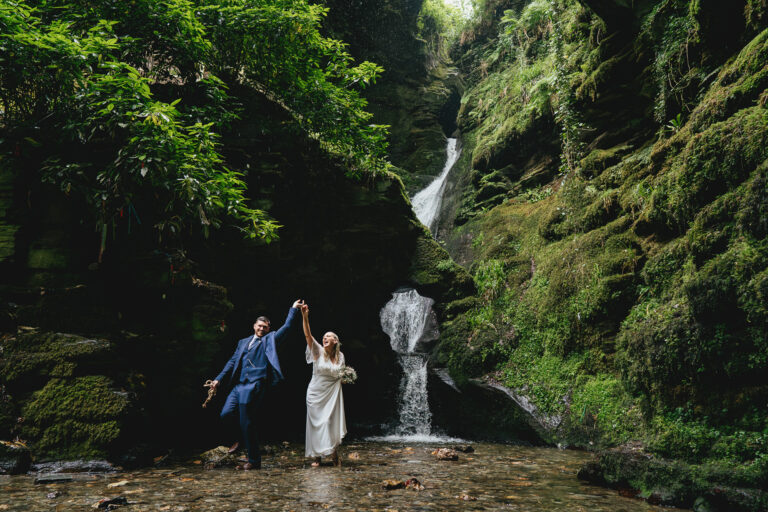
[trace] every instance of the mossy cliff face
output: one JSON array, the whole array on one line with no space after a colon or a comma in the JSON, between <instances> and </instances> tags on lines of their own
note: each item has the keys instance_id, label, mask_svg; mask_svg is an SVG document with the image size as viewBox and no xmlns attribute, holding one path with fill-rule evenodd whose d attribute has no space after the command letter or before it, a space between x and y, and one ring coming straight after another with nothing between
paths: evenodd
<instances>
[{"instance_id":1,"label":"mossy cliff face","mask_svg":"<svg viewBox=\"0 0 768 512\"><path fill-rule=\"evenodd\" d=\"M657 457L680 458L695 466L719 462L744 475L764 471L768 397L768 315L765 309L766 237L765 220L768 109L766 5L751 3L543 1L486 3L485 19L467 30L454 54L467 84L458 121L465 145L438 230L451 255L472 272L479 292L452 311L436 355L459 382L485 374L526 396L544 413L563 415L563 422L551 438L580 445L615 445L634 440ZM742 486L756 485L745 477Z\"/></svg>"},{"instance_id":2,"label":"mossy cliff face","mask_svg":"<svg viewBox=\"0 0 768 512\"><path fill-rule=\"evenodd\" d=\"M255 316L267 314L278 328L294 299L301 298L310 303L314 335L332 329L340 335L347 359L362 377L344 396L356 413L352 425L360 432L375 431L394 412L397 370L388 339L379 326L379 311L399 286L413 286L443 303L472 292L472 280L460 267L437 263L451 260L414 217L400 178L387 172L358 182L347 177L343 161L328 154L314 141L302 136L281 107L263 98L250 98L244 120L232 126L224 146L228 162L245 173L254 207L267 207L281 224L280 239L270 244L243 239L240 232L221 230L206 240L182 239L184 250L176 243L158 242L141 205L152 198L135 198L136 215L131 214L111 230L103 262L97 265L98 241L62 196L44 188L25 190L23 181L16 181L18 201L14 204L16 217L21 219L13 256L3 262L3 305L9 319L0 357L0 413L2 437L19 436L29 442L35 459L105 457L124 463L140 463L165 448L226 442L217 419L224 396L219 396L207 410L199 407L207 393L201 384L219 372L241 338L250 335ZM304 395L310 375L304 360L304 342L299 325L278 350L286 380L273 394L267 408L274 413L264 430L266 437L302 438L305 412ZM50 258L29 258L40 247Z\"/></svg>"}]
</instances>

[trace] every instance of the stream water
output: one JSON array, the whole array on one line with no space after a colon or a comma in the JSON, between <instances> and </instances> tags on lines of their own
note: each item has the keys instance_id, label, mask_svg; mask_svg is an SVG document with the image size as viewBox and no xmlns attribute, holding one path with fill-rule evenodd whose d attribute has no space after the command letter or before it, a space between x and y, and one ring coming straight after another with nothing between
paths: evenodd
<instances>
[{"instance_id":1,"label":"stream water","mask_svg":"<svg viewBox=\"0 0 768 512\"><path fill-rule=\"evenodd\" d=\"M461 453L458 461L440 461L433 455L434 445L395 443L361 442L343 446L341 468L327 466L312 468L303 456L303 446L298 444L283 445L264 457L264 470L243 473L230 467L206 470L194 459L162 467L99 475L74 475L75 480L59 483L35 484L35 476L0 476L0 510L26 511L31 512L104 510L91 508L103 498L124 497L128 504L117 509L132 512L164 511L179 512L295 511L451 511L484 510L614 512L659 511L663 509L639 500L623 497L616 491L587 485L576 479L576 471L591 455L582 452L493 444L474 444L475 453ZM381 483L387 479L403 480L416 477L425 488L420 491L405 489L386 490Z\"/></svg>"},{"instance_id":2,"label":"stream water","mask_svg":"<svg viewBox=\"0 0 768 512\"><path fill-rule=\"evenodd\" d=\"M394 431L379 439L389 441L427 442L444 440L432 433L431 414L428 399L427 381L428 375L428 355L417 350L419 342L430 338L435 339L438 334L436 324L432 321L433 317L432 306L434 302L431 298L420 296L415 289L406 289L393 293L393 297L380 311L381 328L390 338L390 345L397 354L399 363L403 371L400 386L398 402L399 421Z\"/></svg>"},{"instance_id":3,"label":"stream water","mask_svg":"<svg viewBox=\"0 0 768 512\"><path fill-rule=\"evenodd\" d=\"M414 195L411 200L413 209L418 219L434 233L434 229L439 216L439 212L446 185L447 177L460 155L460 150L457 146L457 138L447 138L446 157L446 162L440 175L435 179L426 187Z\"/></svg>"}]
</instances>

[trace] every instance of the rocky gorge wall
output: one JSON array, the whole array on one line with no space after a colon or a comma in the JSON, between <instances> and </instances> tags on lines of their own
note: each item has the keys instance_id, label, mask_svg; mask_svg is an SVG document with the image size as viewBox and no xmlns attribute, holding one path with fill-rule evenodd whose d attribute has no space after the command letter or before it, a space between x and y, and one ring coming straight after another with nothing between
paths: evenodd
<instances>
[{"instance_id":1,"label":"rocky gorge wall","mask_svg":"<svg viewBox=\"0 0 768 512\"><path fill-rule=\"evenodd\" d=\"M13 185L12 205L2 219L18 233L4 248L2 271L3 316L0 361L0 438L26 440L36 460L68 458L105 458L125 464L145 463L164 449L222 442L217 416L224 396L204 410L199 407L205 397L204 380L215 376L231 354L237 340L250 334L255 317L264 313L279 327L294 299L303 298L311 305L314 334L332 329L340 334L347 360L360 372L360 381L345 391L352 428L361 433L378 431L393 415L396 365L377 314L395 288L409 284L445 303L472 292L472 281L457 265L435 265L449 257L415 220L400 180L390 173L357 181L346 177L344 165L301 134L281 107L264 98L251 98L244 118L226 135L224 149L228 162L245 172L253 206L267 208L282 225L279 239L269 244L243 239L239 232L222 230L206 240L188 238L171 252L159 243L141 204L152 198L139 198L111 232L102 264L96 263L100 238L78 221L80 213L59 192L24 182L24 156L4 164L3 177ZM271 414L263 427L267 438L300 438L303 434L305 389L310 376L304 358L303 337L299 326L278 350L287 381L272 395Z\"/></svg>"},{"instance_id":2,"label":"rocky gorge wall","mask_svg":"<svg viewBox=\"0 0 768 512\"><path fill-rule=\"evenodd\" d=\"M450 254L473 274L479 294L462 302L469 311L452 314L435 355L459 383L481 376L527 399L543 415L561 415L560 427L550 430L551 439L580 446L631 446L625 466L603 457L608 483L633 487L668 504L710 506L720 509L760 510L765 506L766 462L766 315L762 306L766 257L763 224L766 106L766 6L760 2L655 2L487 1L480 19L466 29L452 53L466 86L457 120L465 148L448 188L439 231ZM640 460L676 459L683 468L673 477L662 462L652 469ZM717 487L744 490L745 500L717 501Z\"/></svg>"}]
</instances>

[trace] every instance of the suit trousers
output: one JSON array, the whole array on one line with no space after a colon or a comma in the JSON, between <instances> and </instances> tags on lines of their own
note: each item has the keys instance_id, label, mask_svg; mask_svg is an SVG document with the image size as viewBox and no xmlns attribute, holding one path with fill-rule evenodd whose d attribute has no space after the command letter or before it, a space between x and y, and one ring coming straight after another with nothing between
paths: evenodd
<instances>
[{"instance_id":1,"label":"suit trousers","mask_svg":"<svg viewBox=\"0 0 768 512\"><path fill-rule=\"evenodd\" d=\"M239 415L240 434L248 455L248 461L258 468L261 464L261 455L258 437L258 426L259 410L263 401L266 390L266 379L262 379L252 383L237 383L228 395L220 415L222 420L227 423L233 423L236 414Z\"/></svg>"}]
</instances>

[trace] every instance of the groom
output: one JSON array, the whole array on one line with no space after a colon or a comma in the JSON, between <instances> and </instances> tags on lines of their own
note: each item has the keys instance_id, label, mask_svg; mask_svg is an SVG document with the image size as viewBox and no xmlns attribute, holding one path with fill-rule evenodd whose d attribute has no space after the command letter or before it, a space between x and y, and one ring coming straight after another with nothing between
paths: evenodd
<instances>
[{"instance_id":1,"label":"groom","mask_svg":"<svg viewBox=\"0 0 768 512\"><path fill-rule=\"evenodd\" d=\"M284 325L275 332L270 332L270 319L260 316L254 324L254 335L240 340L234 354L213 382L213 387L217 389L221 382L234 385L226 400L220 415L225 423L230 427L239 414L240 433L248 455L248 461L237 468L242 470L261 469L261 457L258 439L258 427L255 421L268 388L283 380L276 350L276 342L282 340L295 325L300 316L298 312L303 302L297 299L290 309ZM230 453L234 453L240 445L237 441L230 449Z\"/></svg>"}]
</instances>

